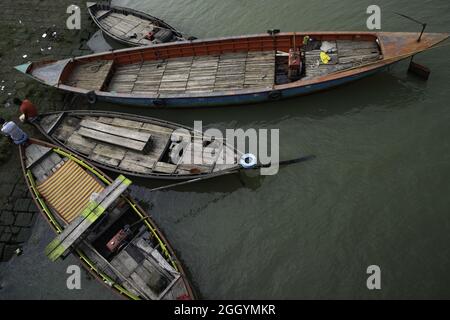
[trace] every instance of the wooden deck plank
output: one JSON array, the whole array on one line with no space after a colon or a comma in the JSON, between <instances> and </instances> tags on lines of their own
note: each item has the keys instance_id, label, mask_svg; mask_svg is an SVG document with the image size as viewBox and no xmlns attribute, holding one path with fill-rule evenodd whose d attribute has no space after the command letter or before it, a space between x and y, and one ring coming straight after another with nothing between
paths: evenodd
<instances>
[{"instance_id":1,"label":"wooden deck plank","mask_svg":"<svg viewBox=\"0 0 450 320\"><path fill-rule=\"evenodd\" d=\"M93 153L92 155L91 153L90 159L97 162L107 165L114 166L112 167L117 167L119 163L119 160L108 157L104 155Z\"/></svg>"},{"instance_id":2,"label":"wooden deck plank","mask_svg":"<svg viewBox=\"0 0 450 320\"><path fill-rule=\"evenodd\" d=\"M146 143L139 141L116 136L98 131L83 127L78 130L78 134L84 137L99 141L108 143L113 145L122 146L131 149L139 151L143 151L146 145Z\"/></svg>"},{"instance_id":3,"label":"wooden deck plank","mask_svg":"<svg viewBox=\"0 0 450 320\"><path fill-rule=\"evenodd\" d=\"M68 147L73 149L81 153L86 155L90 155L95 147L96 143L85 138L75 132L69 138L66 143Z\"/></svg>"},{"instance_id":4,"label":"wooden deck plank","mask_svg":"<svg viewBox=\"0 0 450 320\"><path fill-rule=\"evenodd\" d=\"M155 166L153 171L163 173L169 174L173 174L175 171L177 166L175 165L162 162L157 162Z\"/></svg>"},{"instance_id":5,"label":"wooden deck plank","mask_svg":"<svg viewBox=\"0 0 450 320\"><path fill-rule=\"evenodd\" d=\"M122 148L119 148L99 143L98 143L94 149L93 148L93 153L98 155L102 155L112 159L118 160L122 160L125 156L126 151Z\"/></svg>"},{"instance_id":6,"label":"wooden deck plank","mask_svg":"<svg viewBox=\"0 0 450 320\"><path fill-rule=\"evenodd\" d=\"M124 159L126 161L130 161L136 163L136 164L144 167L150 169L152 169L154 165L158 160L160 155L159 153L156 155L144 155L139 153L128 151L125 156Z\"/></svg>"},{"instance_id":7,"label":"wooden deck plank","mask_svg":"<svg viewBox=\"0 0 450 320\"><path fill-rule=\"evenodd\" d=\"M166 136L167 135L171 135L174 130L175 129L164 127L159 125L148 123L144 123L142 127L143 130L146 130L154 134L155 135L162 135Z\"/></svg>"},{"instance_id":8,"label":"wooden deck plank","mask_svg":"<svg viewBox=\"0 0 450 320\"><path fill-rule=\"evenodd\" d=\"M137 162L125 159L121 161L119 165L119 168L127 171L140 173L147 174L152 172L152 170L143 166L138 163Z\"/></svg>"},{"instance_id":9,"label":"wooden deck plank","mask_svg":"<svg viewBox=\"0 0 450 320\"><path fill-rule=\"evenodd\" d=\"M151 136L150 134L130 129L118 127L98 122L91 121L85 119L79 124L83 127L87 128L101 132L122 137L127 139L140 141L146 143L148 142Z\"/></svg>"},{"instance_id":10,"label":"wooden deck plank","mask_svg":"<svg viewBox=\"0 0 450 320\"><path fill-rule=\"evenodd\" d=\"M125 72L120 66L117 70L118 74L111 79L110 90L147 94L161 94L165 95L198 92L209 92L216 90L214 86L216 83L219 90L234 90L243 89L246 85L266 87L272 85L275 80L275 52L241 52L212 56L203 56L169 59L165 61L144 62L137 72L138 66L128 67L132 72ZM134 81L134 86L129 83ZM137 75L136 79L133 75Z\"/></svg>"}]
</instances>

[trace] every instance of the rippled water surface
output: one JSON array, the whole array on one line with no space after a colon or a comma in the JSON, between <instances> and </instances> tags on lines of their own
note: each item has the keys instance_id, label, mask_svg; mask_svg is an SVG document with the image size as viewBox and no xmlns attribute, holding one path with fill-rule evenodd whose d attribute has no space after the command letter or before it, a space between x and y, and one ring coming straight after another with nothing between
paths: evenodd
<instances>
[{"instance_id":1,"label":"rippled water surface","mask_svg":"<svg viewBox=\"0 0 450 320\"><path fill-rule=\"evenodd\" d=\"M145 192L153 185L137 180L132 192L139 199L152 206L152 213L183 261L200 296L213 299L230 298L282 299L313 298L450 298L450 256L448 246L450 242L450 134L449 87L450 77L449 46L418 55L416 60L433 70L428 83L406 73L407 63L400 64L388 72L331 91L287 101L261 105L226 107L207 110L156 111L121 107L117 110L158 117L192 126L194 120L203 120L208 127L227 128L280 128L281 159L290 158L303 154L316 154L317 160L284 168L276 176L260 178L232 176L154 194ZM235 0L125 0L112 2L147 12L159 17L186 33L200 38L264 32L277 27L283 31L323 30L365 30L366 9L373 1ZM446 0L420 1L380 1L383 31L416 31L420 27L393 14L397 10L428 22L430 31L450 32L450 3ZM374 263L382 269L382 290L375 292L366 289L366 268ZM106 289L87 281L88 287L76 297L95 298L111 296ZM65 298L68 291L52 289L52 297ZM9 297L22 296L23 292L16 288L10 291Z\"/></svg>"}]
</instances>

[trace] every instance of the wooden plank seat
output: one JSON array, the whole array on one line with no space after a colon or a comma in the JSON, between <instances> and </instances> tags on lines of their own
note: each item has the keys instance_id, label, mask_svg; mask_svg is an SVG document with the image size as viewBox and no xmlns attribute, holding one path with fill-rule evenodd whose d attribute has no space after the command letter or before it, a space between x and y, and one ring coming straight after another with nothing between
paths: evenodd
<instances>
[{"instance_id":1,"label":"wooden plank seat","mask_svg":"<svg viewBox=\"0 0 450 320\"><path fill-rule=\"evenodd\" d=\"M121 175L110 185L99 193L91 194L91 199L77 217L65 228L63 232L56 237L46 248L46 253L49 258L54 261L66 253L69 249L97 220L125 191L131 183L130 180Z\"/></svg>"},{"instance_id":2,"label":"wooden plank seat","mask_svg":"<svg viewBox=\"0 0 450 320\"><path fill-rule=\"evenodd\" d=\"M77 133L83 137L130 149L137 151L144 152L150 141L151 134L147 132L140 132L136 130L106 124L89 120L84 120L80 123L80 127L77 132Z\"/></svg>"}]
</instances>

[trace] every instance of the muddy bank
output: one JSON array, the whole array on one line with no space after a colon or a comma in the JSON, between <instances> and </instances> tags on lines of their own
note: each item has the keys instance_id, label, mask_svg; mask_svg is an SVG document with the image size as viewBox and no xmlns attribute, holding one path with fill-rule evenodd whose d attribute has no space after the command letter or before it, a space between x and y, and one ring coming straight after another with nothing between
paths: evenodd
<instances>
[{"instance_id":1,"label":"muddy bank","mask_svg":"<svg viewBox=\"0 0 450 320\"><path fill-rule=\"evenodd\" d=\"M37 106L40 112L60 110L71 107L74 98L56 90L50 89L16 71L13 67L30 61L37 61L47 59L60 59L92 53L86 43L97 30L88 17L85 7L85 1L73 0L62 0L57 2L48 0L1 0L0 6L0 117L18 122L18 107L12 103L13 97L28 98ZM2 176L0 187L0 262L9 260L17 248L21 247L31 234L31 227L36 217L36 209L29 195L21 173L17 147L9 143L8 139L0 136L0 172ZM81 30L68 30L66 26L66 20L70 15L66 13L67 7L72 4L78 5L81 9ZM32 136L40 138L38 133L28 125L20 125Z\"/></svg>"}]
</instances>

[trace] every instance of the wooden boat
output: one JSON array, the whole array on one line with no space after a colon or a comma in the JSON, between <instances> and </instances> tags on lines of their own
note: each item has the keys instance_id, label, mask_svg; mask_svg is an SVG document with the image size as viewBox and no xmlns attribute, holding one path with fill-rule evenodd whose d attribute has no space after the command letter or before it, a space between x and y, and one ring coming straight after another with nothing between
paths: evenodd
<instances>
[{"instance_id":1,"label":"wooden boat","mask_svg":"<svg viewBox=\"0 0 450 320\"><path fill-rule=\"evenodd\" d=\"M29 144L20 146L20 153L23 171L31 194L39 210L58 235L46 248L46 254L53 261L72 253L79 257L86 268L102 282L124 297L131 299L167 300L172 299L193 299L194 295L183 269L166 239L148 215L125 192L131 181L121 175L114 181L89 163L84 161L69 151L41 141L30 139Z\"/></svg>"},{"instance_id":2,"label":"wooden boat","mask_svg":"<svg viewBox=\"0 0 450 320\"><path fill-rule=\"evenodd\" d=\"M72 59L27 63L15 68L46 84L67 91L86 95L92 104L98 100L116 103L150 107L181 107L226 105L252 103L288 98L310 93L344 84L376 73L395 63L408 58L432 47L448 38L450 34L438 33L423 33L420 43L416 33L366 32L313 32L309 33L285 33L235 37L164 44L149 47L128 49L89 55ZM324 59L324 47L328 48Z\"/></svg>"},{"instance_id":3,"label":"wooden boat","mask_svg":"<svg viewBox=\"0 0 450 320\"><path fill-rule=\"evenodd\" d=\"M33 123L49 140L58 145L63 146L72 152L87 159L99 167L127 175L147 178L181 180L212 177L237 171L241 168L239 162L242 154L224 143L223 139L216 139L210 136L205 136L200 132L195 133L192 128L169 122L146 117L111 112L91 111L67 111L42 114Z\"/></svg>"},{"instance_id":4,"label":"wooden boat","mask_svg":"<svg viewBox=\"0 0 450 320\"><path fill-rule=\"evenodd\" d=\"M108 4L101 4L93 2L87 2L88 11L93 21L102 31L106 35L110 38L127 46L146 46L163 43L185 40L182 34L173 27L162 20L145 13L131 9L122 7L112 6Z\"/></svg>"}]
</instances>

